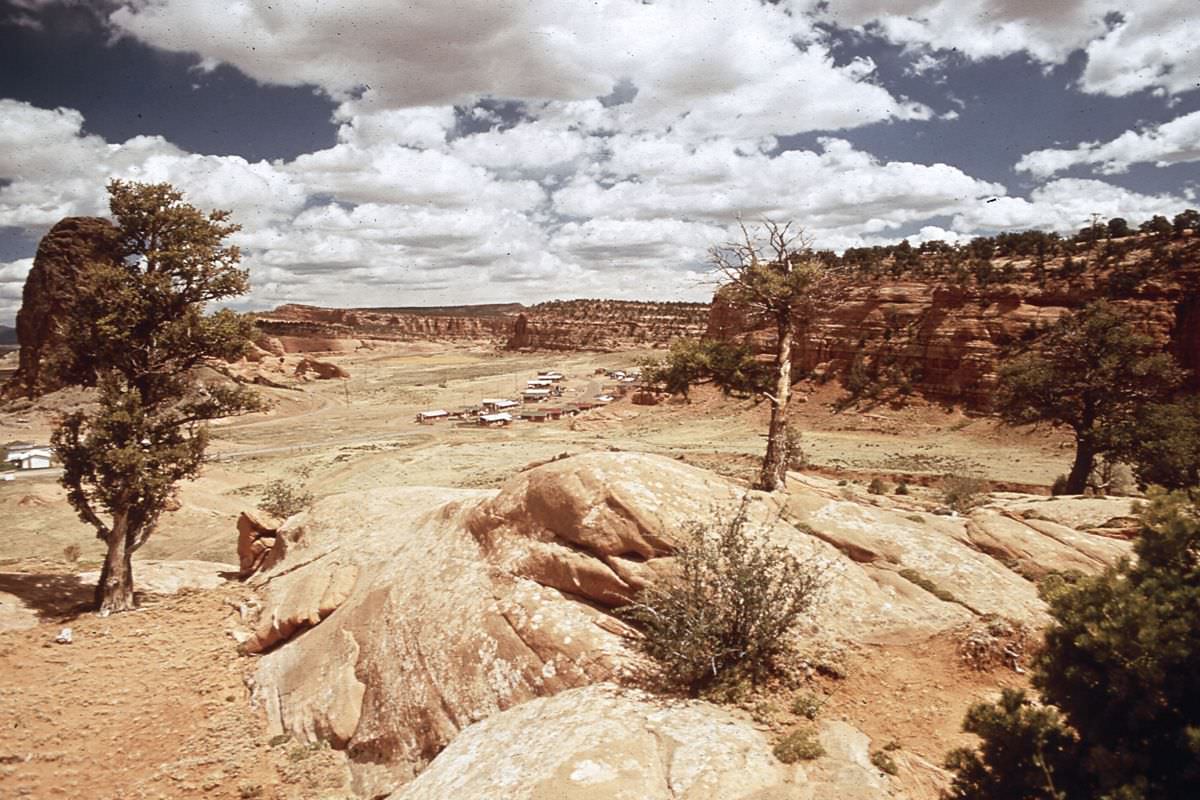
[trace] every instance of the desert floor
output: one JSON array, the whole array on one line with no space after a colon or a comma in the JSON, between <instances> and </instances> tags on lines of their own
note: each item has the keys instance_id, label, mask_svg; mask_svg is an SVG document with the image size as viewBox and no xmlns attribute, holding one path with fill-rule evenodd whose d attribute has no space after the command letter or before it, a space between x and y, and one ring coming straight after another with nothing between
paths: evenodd
<instances>
[{"instance_id":1,"label":"desert floor","mask_svg":"<svg viewBox=\"0 0 1200 800\"><path fill-rule=\"evenodd\" d=\"M91 591L74 574L99 563L102 547L70 510L53 472L0 481L0 513L7 524L0 552L0 592L20 597L39 614L36 627L0 632L0 797L341 797L340 776L330 755L267 739L242 682L253 662L237 655L229 630L245 591L238 585L168 597L146 596L143 611L103 620L80 610ZM449 423L421 425L413 421L418 410L467 406L484 397L514 396L540 368L564 372L567 402L599 394L609 383L596 369L631 367L650 353L503 354L487 348L419 343L325 356L350 372L349 380L312 381L290 389L265 389L276 405L268 412L216 425L209 464L200 478L182 487L180 509L167 514L140 556L153 559L198 559L236 564L236 514L255 507L263 484L281 478L301 483L317 496L380 486L409 485L495 487L520 468L565 453L611 448L667 454L748 482L764 447L767 407L748 400L726 399L707 388L696 390L691 401L639 407L625 398L572 420L517 423L501 430ZM1070 465L1069 439L1049 431L1018 431L917 400L907 406L837 409L841 388L801 386L793 414L812 468L844 477L850 489L863 491L871 477L912 483L915 493L936 504L938 479L946 474L979 476L1006 487L1046 486ZM912 757L939 764L947 747L968 741L958 730L967 704L1024 678L1009 671L975 673L958 663L952 641L932 641L917 647L869 647L851 656L849 678L838 683L825 712L846 718L880 742L898 741ZM47 441L53 416L79 398L72 394L0 414L0 440ZM70 625L76 637L72 645L51 644L61 627Z\"/></svg>"}]
</instances>

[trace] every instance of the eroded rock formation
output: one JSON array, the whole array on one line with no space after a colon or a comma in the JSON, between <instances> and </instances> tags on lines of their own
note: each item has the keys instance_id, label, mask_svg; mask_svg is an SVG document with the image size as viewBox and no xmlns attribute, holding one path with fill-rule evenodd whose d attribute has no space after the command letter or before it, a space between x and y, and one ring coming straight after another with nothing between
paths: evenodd
<instances>
[{"instance_id":1,"label":"eroded rock formation","mask_svg":"<svg viewBox=\"0 0 1200 800\"><path fill-rule=\"evenodd\" d=\"M34 397L61 387L45 367L57 345L56 325L74 292L79 272L90 262L112 262L119 257L116 228L109 220L93 217L68 217L55 224L39 243L32 268L26 279L22 295L22 305L17 315L16 326L20 346L18 371L11 379L5 390L6 394Z\"/></svg>"},{"instance_id":2,"label":"eroded rock formation","mask_svg":"<svg viewBox=\"0 0 1200 800\"><path fill-rule=\"evenodd\" d=\"M279 532L279 560L250 581L262 597L262 610L246 649L263 654L255 675L255 696L264 704L273 732L329 742L348 756L360 795L377 796L395 791L444 757L450 763L400 797L425 798L454 780L454 753L472 753L470 744L445 749L465 730L495 716L499 728L540 736L522 724L523 703L603 682L621 683L645 664L630 644L635 633L612 612L643 586L660 579L691 523L734 508L744 491L721 477L667 458L631 453L588 453L547 463L517 475L498 491L404 488L330 496L283 525ZM1097 570L1130 551L1112 523L1129 517L1130 501L1002 497L964 518L920 514L902 499L878 498L874 506L848 500L831 480L793 475L786 496L752 493L747 512L753 525L829 576L828 589L804 634L811 645L923 640L993 614L1035 628L1048 620L1032 579L1047 570ZM565 749L560 760L514 777L514 797L534 796L576 757ZM638 767L629 778L652 788L661 778Z\"/></svg>"},{"instance_id":3,"label":"eroded rock formation","mask_svg":"<svg viewBox=\"0 0 1200 800\"><path fill-rule=\"evenodd\" d=\"M533 700L466 728L418 779L391 796L391 800L549 800L586 800L604 798L638 800L763 800L767 798L812 797L878 799L888 797L888 779L869 762L867 737L843 722L823 722L819 736L827 755L803 765L783 765L773 755L765 736L747 722L708 702L667 700L606 684L565 691L555 697Z\"/></svg>"},{"instance_id":4,"label":"eroded rock formation","mask_svg":"<svg viewBox=\"0 0 1200 800\"><path fill-rule=\"evenodd\" d=\"M995 384L997 367L1008 351L1068 313L1111 293L1110 272L1098 272L1071 279L1035 280L1029 260L998 259L991 262L995 270L1012 268L1013 281L985 286L957 285L943 279L865 279L841 301L799 329L792 362L798 373L823 378L856 374L860 380L907 385L931 398L986 408ZM1167 275L1148 280L1114 300L1140 328L1160 339L1191 371L1200 366L1200 264L1195 264L1196 252L1190 240L1177 256L1191 261ZM719 292L714 299L706 336L751 341L760 354L774 353L773 326L753 318ZM1136 249L1130 259L1152 259L1148 253ZM1062 264L1051 261L1045 269L1057 271Z\"/></svg>"}]
</instances>

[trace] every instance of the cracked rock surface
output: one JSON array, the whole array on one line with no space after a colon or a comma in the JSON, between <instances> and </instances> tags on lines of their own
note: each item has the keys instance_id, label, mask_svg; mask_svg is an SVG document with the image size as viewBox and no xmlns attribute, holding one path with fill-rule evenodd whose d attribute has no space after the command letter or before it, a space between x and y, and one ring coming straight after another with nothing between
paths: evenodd
<instances>
[{"instance_id":1,"label":"cracked rock surface","mask_svg":"<svg viewBox=\"0 0 1200 800\"><path fill-rule=\"evenodd\" d=\"M540 736L535 710L559 705L528 705L541 697L575 697L581 708L574 724L623 744L632 742L601 709L607 703L643 703L647 699L575 691L598 683L618 684L643 664L629 645L630 629L611 612L644 586L662 578L690 523L735 506L745 490L718 476L661 456L605 451L556 460L515 475L498 491L402 488L330 496L282 526L268 566L250 581L262 600L244 649L260 653L253 695L265 706L272 732L330 744L346 755L360 796L384 797L424 774L449 776L439 768L467 732L492 730L490 719L516 719L517 740ZM752 493L747 512L752 526L827 573L826 594L802 633L811 640L848 643L919 642L989 614L1040 627L1047 617L1033 580L1051 570L1096 570L1129 552L1129 541L1091 528L1128 513L1128 501L1085 507L1088 501L999 498L966 517L936 517L888 498L869 503L847 499L832 481L794 475L785 494ZM818 791L810 781L802 794L653 794L664 782L655 743L630 756L632 786L645 787L644 797L857 797L856 792ZM560 763L565 775L539 773L552 788L476 796L573 797L575 767ZM500 775L509 763L498 741L490 771ZM762 779L768 787L782 766L771 760L768 749ZM730 764L760 751L747 745Z\"/></svg>"}]
</instances>

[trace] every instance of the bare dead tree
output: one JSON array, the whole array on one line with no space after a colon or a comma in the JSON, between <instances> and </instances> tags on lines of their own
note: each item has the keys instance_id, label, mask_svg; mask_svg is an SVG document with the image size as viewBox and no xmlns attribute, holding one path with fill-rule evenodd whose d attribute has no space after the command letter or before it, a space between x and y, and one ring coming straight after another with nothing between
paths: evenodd
<instances>
[{"instance_id":1,"label":"bare dead tree","mask_svg":"<svg viewBox=\"0 0 1200 800\"><path fill-rule=\"evenodd\" d=\"M835 299L844 287L840 276L820 261L812 251L812 239L792 224L765 220L754 230L739 220L741 239L713 247L709 252L710 263L723 278L722 290L732 302L773 323L777 334L774 367L775 393L763 392L772 404L767 446L757 487L772 492L784 484L788 458L788 433L787 410L791 397L792 375L792 353L797 331L805 331L817 310Z\"/></svg>"}]
</instances>

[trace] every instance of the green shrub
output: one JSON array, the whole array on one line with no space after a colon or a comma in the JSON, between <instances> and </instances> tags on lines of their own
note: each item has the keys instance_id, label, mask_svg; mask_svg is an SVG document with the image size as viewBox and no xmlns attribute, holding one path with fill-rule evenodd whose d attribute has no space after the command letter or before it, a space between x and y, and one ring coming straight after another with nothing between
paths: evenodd
<instances>
[{"instance_id":1,"label":"green shrub","mask_svg":"<svg viewBox=\"0 0 1200 800\"><path fill-rule=\"evenodd\" d=\"M879 495L886 494L886 485L880 478L876 477L871 480L868 486L868 491L870 494Z\"/></svg>"},{"instance_id":2,"label":"green shrub","mask_svg":"<svg viewBox=\"0 0 1200 800\"><path fill-rule=\"evenodd\" d=\"M1051 492L1052 496L1056 496L1065 495L1067 492L1068 476L1064 474L1059 474L1052 483Z\"/></svg>"},{"instance_id":3,"label":"green shrub","mask_svg":"<svg viewBox=\"0 0 1200 800\"><path fill-rule=\"evenodd\" d=\"M825 751L813 730L809 728L798 728L790 733L773 748L774 755L783 763L790 764L803 760L812 760L825 755Z\"/></svg>"},{"instance_id":4,"label":"green shrub","mask_svg":"<svg viewBox=\"0 0 1200 800\"><path fill-rule=\"evenodd\" d=\"M951 508L960 513L966 513L983 501L987 486L985 481L975 478L960 476L946 476L942 482L943 502Z\"/></svg>"},{"instance_id":5,"label":"green shrub","mask_svg":"<svg viewBox=\"0 0 1200 800\"><path fill-rule=\"evenodd\" d=\"M956 773L948 797L954 800L988 800L1002 798L1145 800L1194 796L1200 777L1200 694L1196 685L1196 667L1200 660L1200 493L1157 493L1142 514L1142 528L1135 546L1136 560L1124 562L1096 577L1061 576L1041 586L1053 620L1034 666L1032 681L1042 700L1037 704L1022 692L1006 690L999 702L976 705L969 710L963 729L982 738L979 749L959 749L948 755L947 766Z\"/></svg>"},{"instance_id":6,"label":"green shrub","mask_svg":"<svg viewBox=\"0 0 1200 800\"><path fill-rule=\"evenodd\" d=\"M753 685L774 670L779 658L787 652L789 635L813 606L823 585L824 564L816 561L800 561L786 549L769 543L761 532L752 531L748 518L749 499L745 498L733 513L705 524L690 525L675 556L676 572L643 590L632 605L623 608L623 615L643 630L640 647L659 664L662 680L696 694L732 675L747 676Z\"/></svg>"},{"instance_id":7,"label":"green shrub","mask_svg":"<svg viewBox=\"0 0 1200 800\"><path fill-rule=\"evenodd\" d=\"M794 697L791 706L792 713L810 720L815 720L825 702L815 695L807 692L799 692Z\"/></svg>"},{"instance_id":8,"label":"green shrub","mask_svg":"<svg viewBox=\"0 0 1200 800\"><path fill-rule=\"evenodd\" d=\"M871 763L878 769L886 774L893 776L898 775L899 770L894 760L889 753L882 750L878 750L871 753L870 758Z\"/></svg>"},{"instance_id":9,"label":"green shrub","mask_svg":"<svg viewBox=\"0 0 1200 800\"><path fill-rule=\"evenodd\" d=\"M910 489L907 483L902 481L895 487L894 494L897 495L906 496L910 494Z\"/></svg>"},{"instance_id":10,"label":"green shrub","mask_svg":"<svg viewBox=\"0 0 1200 800\"><path fill-rule=\"evenodd\" d=\"M282 480L276 480L267 484L263 489L258 507L263 511L280 519L285 519L310 507L314 500L313 495L302 488L299 484L295 484Z\"/></svg>"}]
</instances>

